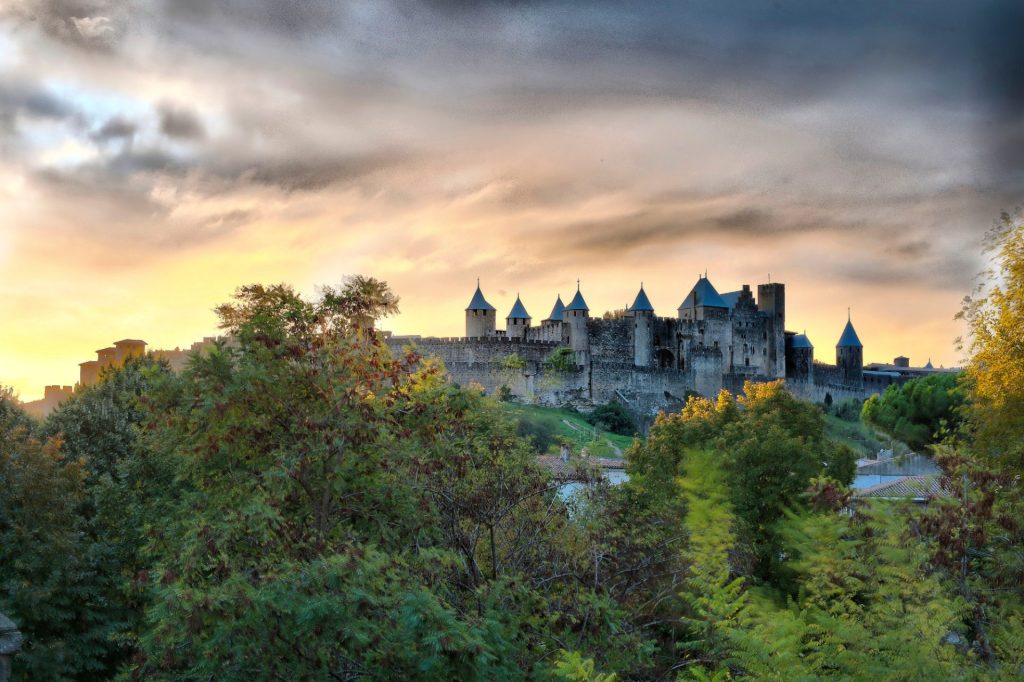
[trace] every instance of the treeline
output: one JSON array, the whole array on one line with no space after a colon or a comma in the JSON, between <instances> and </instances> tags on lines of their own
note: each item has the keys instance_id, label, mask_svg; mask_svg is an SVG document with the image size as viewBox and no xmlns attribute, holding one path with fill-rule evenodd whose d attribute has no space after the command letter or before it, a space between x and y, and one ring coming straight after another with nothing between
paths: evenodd
<instances>
[{"instance_id":1,"label":"treeline","mask_svg":"<svg viewBox=\"0 0 1024 682\"><path fill-rule=\"evenodd\" d=\"M933 445L949 495L915 511L896 505L863 506L850 500L855 454L828 438L821 409L793 398L780 384L747 385L743 397L692 398L681 412L660 417L646 438L627 452L630 481L612 488L583 468L575 476L592 482L582 495L565 500L512 419L491 398L447 384L438 366L412 353L393 358L372 330L374 321L397 308L397 300L382 282L359 277L308 302L286 286L247 286L217 312L233 341L195 357L180 375L153 359L135 359L64 404L44 423L34 423L5 395L0 404L0 609L20 625L28 642L13 664L17 680L132 680L511 679L584 680L1019 679L1024 669L1024 546L1020 476L1024 462L1024 359L1012 352L1024 322L1024 239L1020 223L1008 219L993 235L1000 280L964 309L975 339L957 414Z\"/></svg>"}]
</instances>

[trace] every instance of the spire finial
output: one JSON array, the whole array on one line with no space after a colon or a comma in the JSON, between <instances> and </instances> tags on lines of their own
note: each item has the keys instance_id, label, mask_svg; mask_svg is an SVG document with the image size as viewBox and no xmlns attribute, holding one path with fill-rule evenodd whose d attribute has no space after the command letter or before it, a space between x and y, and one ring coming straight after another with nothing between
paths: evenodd
<instances>
[{"instance_id":1,"label":"spire finial","mask_svg":"<svg viewBox=\"0 0 1024 682\"><path fill-rule=\"evenodd\" d=\"M848 307L848 322L851 322L852 320L851 313L851 309L852 308Z\"/></svg>"},{"instance_id":2,"label":"spire finial","mask_svg":"<svg viewBox=\"0 0 1024 682\"><path fill-rule=\"evenodd\" d=\"M578 277L577 282L577 291L580 291L580 280Z\"/></svg>"},{"instance_id":3,"label":"spire finial","mask_svg":"<svg viewBox=\"0 0 1024 682\"><path fill-rule=\"evenodd\" d=\"M705 268L704 277L704 279L707 279L707 268Z\"/></svg>"},{"instance_id":4,"label":"spire finial","mask_svg":"<svg viewBox=\"0 0 1024 682\"><path fill-rule=\"evenodd\" d=\"M477 281L477 285L479 289L480 286L480 277L478 276Z\"/></svg>"}]
</instances>

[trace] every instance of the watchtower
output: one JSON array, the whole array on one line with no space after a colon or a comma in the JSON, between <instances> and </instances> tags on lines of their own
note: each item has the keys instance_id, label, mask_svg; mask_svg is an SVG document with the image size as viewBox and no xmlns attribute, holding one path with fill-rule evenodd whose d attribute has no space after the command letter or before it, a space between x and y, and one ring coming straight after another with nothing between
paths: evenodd
<instances>
[{"instance_id":1,"label":"watchtower","mask_svg":"<svg viewBox=\"0 0 1024 682\"><path fill-rule=\"evenodd\" d=\"M654 309L647 296L641 283L640 289L630 309L633 317L634 366L639 367L647 367L651 366L653 344L652 340Z\"/></svg>"},{"instance_id":2,"label":"watchtower","mask_svg":"<svg viewBox=\"0 0 1024 682\"><path fill-rule=\"evenodd\" d=\"M836 364L841 370L844 381L849 384L859 386L863 381L863 347L848 315L848 321L836 346Z\"/></svg>"},{"instance_id":3,"label":"watchtower","mask_svg":"<svg viewBox=\"0 0 1024 682\"><path fill-rule=\"evenodd\" d=\"M513 307L506 319L506 336L509 338L517 338L521 339L525 337L527 329L530 327L532 319L526 310L517 293L517 298Z\"/></svg>"},{"instance_id":4,"label":"watchtower","mask_svg":"<svg viewBox=\"0 0 1024 682\"><path fill-rule=\"evenodd\" d=\"M587 327L589 316L589 309L581 293L578 282L577 292L563 313L563 318L568 329L569 345L576 354L578 364L583 365L589 360L589 339Z\"/></svg>"},{"instance_id":5,"label":"watchtower","mask_svg":"<svg viewBox=\"0 0 1024 682\"><path fill-rule=\"evenodd\" d=\"M496 327L496 309L486 301L481 291L479 281L477 288L466 310L466 336L471 338L495 336Z\"/></svg>"}]
</instances>

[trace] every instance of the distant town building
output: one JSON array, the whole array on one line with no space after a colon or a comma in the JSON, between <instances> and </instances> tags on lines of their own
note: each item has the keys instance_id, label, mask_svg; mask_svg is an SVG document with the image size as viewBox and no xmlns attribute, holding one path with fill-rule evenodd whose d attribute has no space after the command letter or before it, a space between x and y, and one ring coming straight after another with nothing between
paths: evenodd
<instances>
[{"instance_id":1,"label":"distant town building","mask_svg":"<svg viewBox=\"0 0 1024 682\"><path fill-rule=\"evenodd\" d=\"M146 356L146 342L139 339L122 339L111 346L96 350L96 359L79 363L79 383L75 386L45 386L43 399L23 403L22 407L31 414L44 417L73 395L75 390L96 384L100 379L104 370L113 367L121 367L129 358ZM178 348L171 350L154 350L150 352L153 357L167 361L173 371L181 371L185 366L190 354L211 347L219 337L204 337L202 341L194 343L186 350Z\"/></svg>"}]
</instances>

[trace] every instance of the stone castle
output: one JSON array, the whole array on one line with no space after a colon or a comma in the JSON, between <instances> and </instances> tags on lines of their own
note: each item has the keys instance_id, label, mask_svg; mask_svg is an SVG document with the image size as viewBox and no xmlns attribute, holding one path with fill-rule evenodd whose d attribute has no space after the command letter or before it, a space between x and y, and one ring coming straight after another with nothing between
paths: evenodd
<instances>
[{"instance_id":1,"label":"stone castle","mask_svg":"<svg viewBox=\"0 0 1024 682\"><path fill-rule=\"evenodd\" d=\"M536 324L519 297L506 317L504 331L497 328L497 310L487 302L478 284L465 312L466 337L436 338L413 336L388 336L390 346L396 351L411 343L421 354L442 359L453 381L464 385L479 384L490 394L509 393L522 399L553 405L620 401L645 414L683 401L692 392L711 397L723 388L739 393L745 381L762 382L783 379L794 394L815 402L864 397L936 370L930 366L911 369L908 358L896 358L892 364L863 365L863 346L850 319L838 339L835 365L815 361L813 346L805 334L786 331L785 284L769 283L757 285L756 295L748 284L733 292L719 293L706 276L700 276L671 318L656 315L642 284L630 308L594 318L580 288L566 306L559 295L548 317Z\"/></svg>"}]
</instances>

